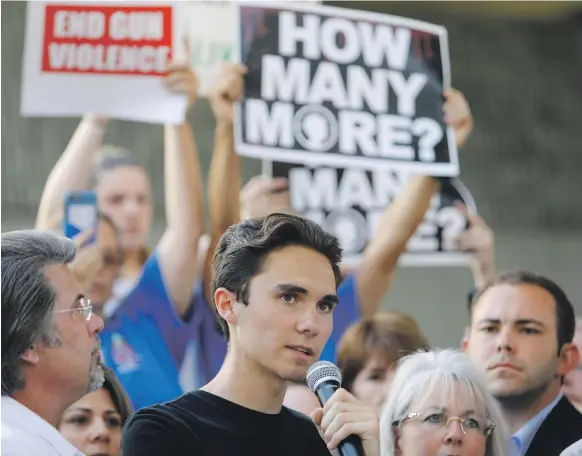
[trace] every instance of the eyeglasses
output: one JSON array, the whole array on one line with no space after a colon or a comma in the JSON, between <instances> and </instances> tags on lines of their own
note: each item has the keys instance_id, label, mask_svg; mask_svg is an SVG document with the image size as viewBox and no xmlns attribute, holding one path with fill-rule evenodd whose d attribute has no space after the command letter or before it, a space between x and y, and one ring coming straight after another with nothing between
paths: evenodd
<instances>
[{"instance_id":1,"label":"eyeglasses","mask_svg":"<svg viewBox=\"0 0 582 456\"><path fill-rule=\"evenodd\" d=\"M448 428L451 422L458 421L464 434L479 434L488 436L492 433L496 426L494 422L490 419L470 416L466 417L449 417L445 414L440 412L424 413L420 413L414 412L407 415L401 420L394 423L396 425L401 425L404 421L414 419L421 419L423 423L436 428Z\"/></svg>"},{"instance_id":2,"label":"eyeglasses","mask_svg":"<svg viewBox=\"0 0 582 456\"><path fill-rule=\"evenodd\" d=\"M53 312L56 313L76 312L76 311L80 312L83 318L88 321L92 315L92 308L93 306L90 300L86 297L82 296L77 299L79 306L70 309L55 311Z\"/></svg>"}]
</instances>

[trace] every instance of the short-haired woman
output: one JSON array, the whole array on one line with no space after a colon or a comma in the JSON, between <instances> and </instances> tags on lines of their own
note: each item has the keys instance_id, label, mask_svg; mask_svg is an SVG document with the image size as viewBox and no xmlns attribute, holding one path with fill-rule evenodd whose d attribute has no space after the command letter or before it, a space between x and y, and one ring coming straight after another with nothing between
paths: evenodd
<instances>
[{"instance_id":1,"label":"short-haired woman","mask_svg":"<svg viewBox=\"0 0 582 456\"><path fill-rule=\"evenodd\" d=\"M426 456L438 454L454 454L460 456L507 456L506 445L509 441L498 405L487 389L481 376L469 358L461 352L451 349L416 353L405 357L399 362L389 398L383 410L380 421L382 456Z\"/></svg>"}]
</instances>

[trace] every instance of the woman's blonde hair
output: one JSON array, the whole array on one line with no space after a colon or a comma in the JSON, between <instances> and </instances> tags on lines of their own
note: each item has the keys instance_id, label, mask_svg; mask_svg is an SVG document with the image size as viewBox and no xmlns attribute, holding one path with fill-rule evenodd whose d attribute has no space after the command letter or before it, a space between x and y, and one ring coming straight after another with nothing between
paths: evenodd
<instances>
[{"instance_id":1,"label":"woman's blonde hair","mask_svg":"<svg viewBox=\"0 0 582 456\"><path fill-rule=\"evenodd\" d=\"M409 315L394 311L384 311L363 319L350 326L345 332L338 345L338 366L342 374L342 387L351 392L354 379L365 366L371 358L378 357L387 366L391 366L402 357L419 350L429 350L429 345L428 341L420 329L415 319Z\"/></svg>"},{"instance_id":2,"label":"woman's blonde hair","mask_svg":"<svg viewBox=\"0 0 582 456\"><path fill-rule=\"evenodd\" d=\"M400 425L408 413L421 411L409 409L414 404L422 409L422 403L435 394L441 394L443 402L460 390L455 386L460 386L469 399L485 408L486 416L496 425L493 431L487 438L485 456L506 456L509 437L506 433L502 414L496 401L488 390L482 377L470 359L464 354L458 350L447 349L427 352L419 352L402 358L398 363L388 400L382 412L380 421L381 439L381 455L386 456L394 456L396 441L394 427Z\"/></svg>"}]
</instances>

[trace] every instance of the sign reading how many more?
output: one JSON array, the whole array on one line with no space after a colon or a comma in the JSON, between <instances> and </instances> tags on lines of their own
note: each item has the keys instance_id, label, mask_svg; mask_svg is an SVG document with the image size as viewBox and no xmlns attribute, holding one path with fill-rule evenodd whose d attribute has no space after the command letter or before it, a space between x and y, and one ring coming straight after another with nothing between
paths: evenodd
<instances>
[{"instance_id":1,"label":"sign reading how many more?","mask_svg":"<svg viewBox=\"0 0 582 456\"><path fill-rule=\"evenodd\" d=\"M357 266L368 243L378 233L382 216L392 202L403 190L411 176L399 171L381 169L369 170L323 166L310 168L304 165L263 161L264 174L274 177L285 177L288 181L291 207L317 223L338 237L344 251L344 265L350 267ZM399 261L405 266L437 266L469 264L470 255L459 250L456 242L458 237L469 225L464 213L455 206L456 201L463 203L471 215L478 210L472 196L460 179L452 179L450 183L443 184L439 192L434 195L422 221L407 245L406 251Z\"/></svg>"},{"instance_id":2,"label":"sign reading how many more?","mask_svg":"<svg viewBox=\"0 0 582 456\"><path fill-rule=\"evenodd\" d=\"M442 91L450 85L446 30L439 26L397 17L333 7L291 5L277 8L243 2L238 5L240 24L240 41L237 49L240 59L249 69L245 79L245 95L238 113L237 150L242 155L278 161L321 165L392 169L397 168L432 174L453 176L458 174L457 152L452 132L444 123L442 111Z\"/></svg>"}]
</instances>

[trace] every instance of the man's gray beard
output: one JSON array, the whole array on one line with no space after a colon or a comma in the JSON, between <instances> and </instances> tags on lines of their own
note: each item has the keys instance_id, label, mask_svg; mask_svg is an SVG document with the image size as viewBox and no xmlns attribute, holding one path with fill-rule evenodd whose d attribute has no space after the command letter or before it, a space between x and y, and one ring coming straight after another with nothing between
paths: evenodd
<instances>
[{"instance_id":1,"label":"man's gray beard","mask_svg":"<svg viewBox=\"0 0 582 456\"><path fill-rule=\"evenodd\" d=\"M517 394L500 396L494 395L495 399L499 402L503 409L514 411L525 410L529 409L532 405L538 401L542 395L546 392L550 385L551 381L550 382Z\"/></svg>"},{"instance_id":2,"label":"man's gray beard","mask_svg":"<svg viewBox=\"0 0 582 456\"><path fill-rule=\"evenodd\" d=\"M88 393L95 392L103 386L105 378L104 372L100 360L91 365L89 372L89 378Z\"/></svg>"}]
</instances>

